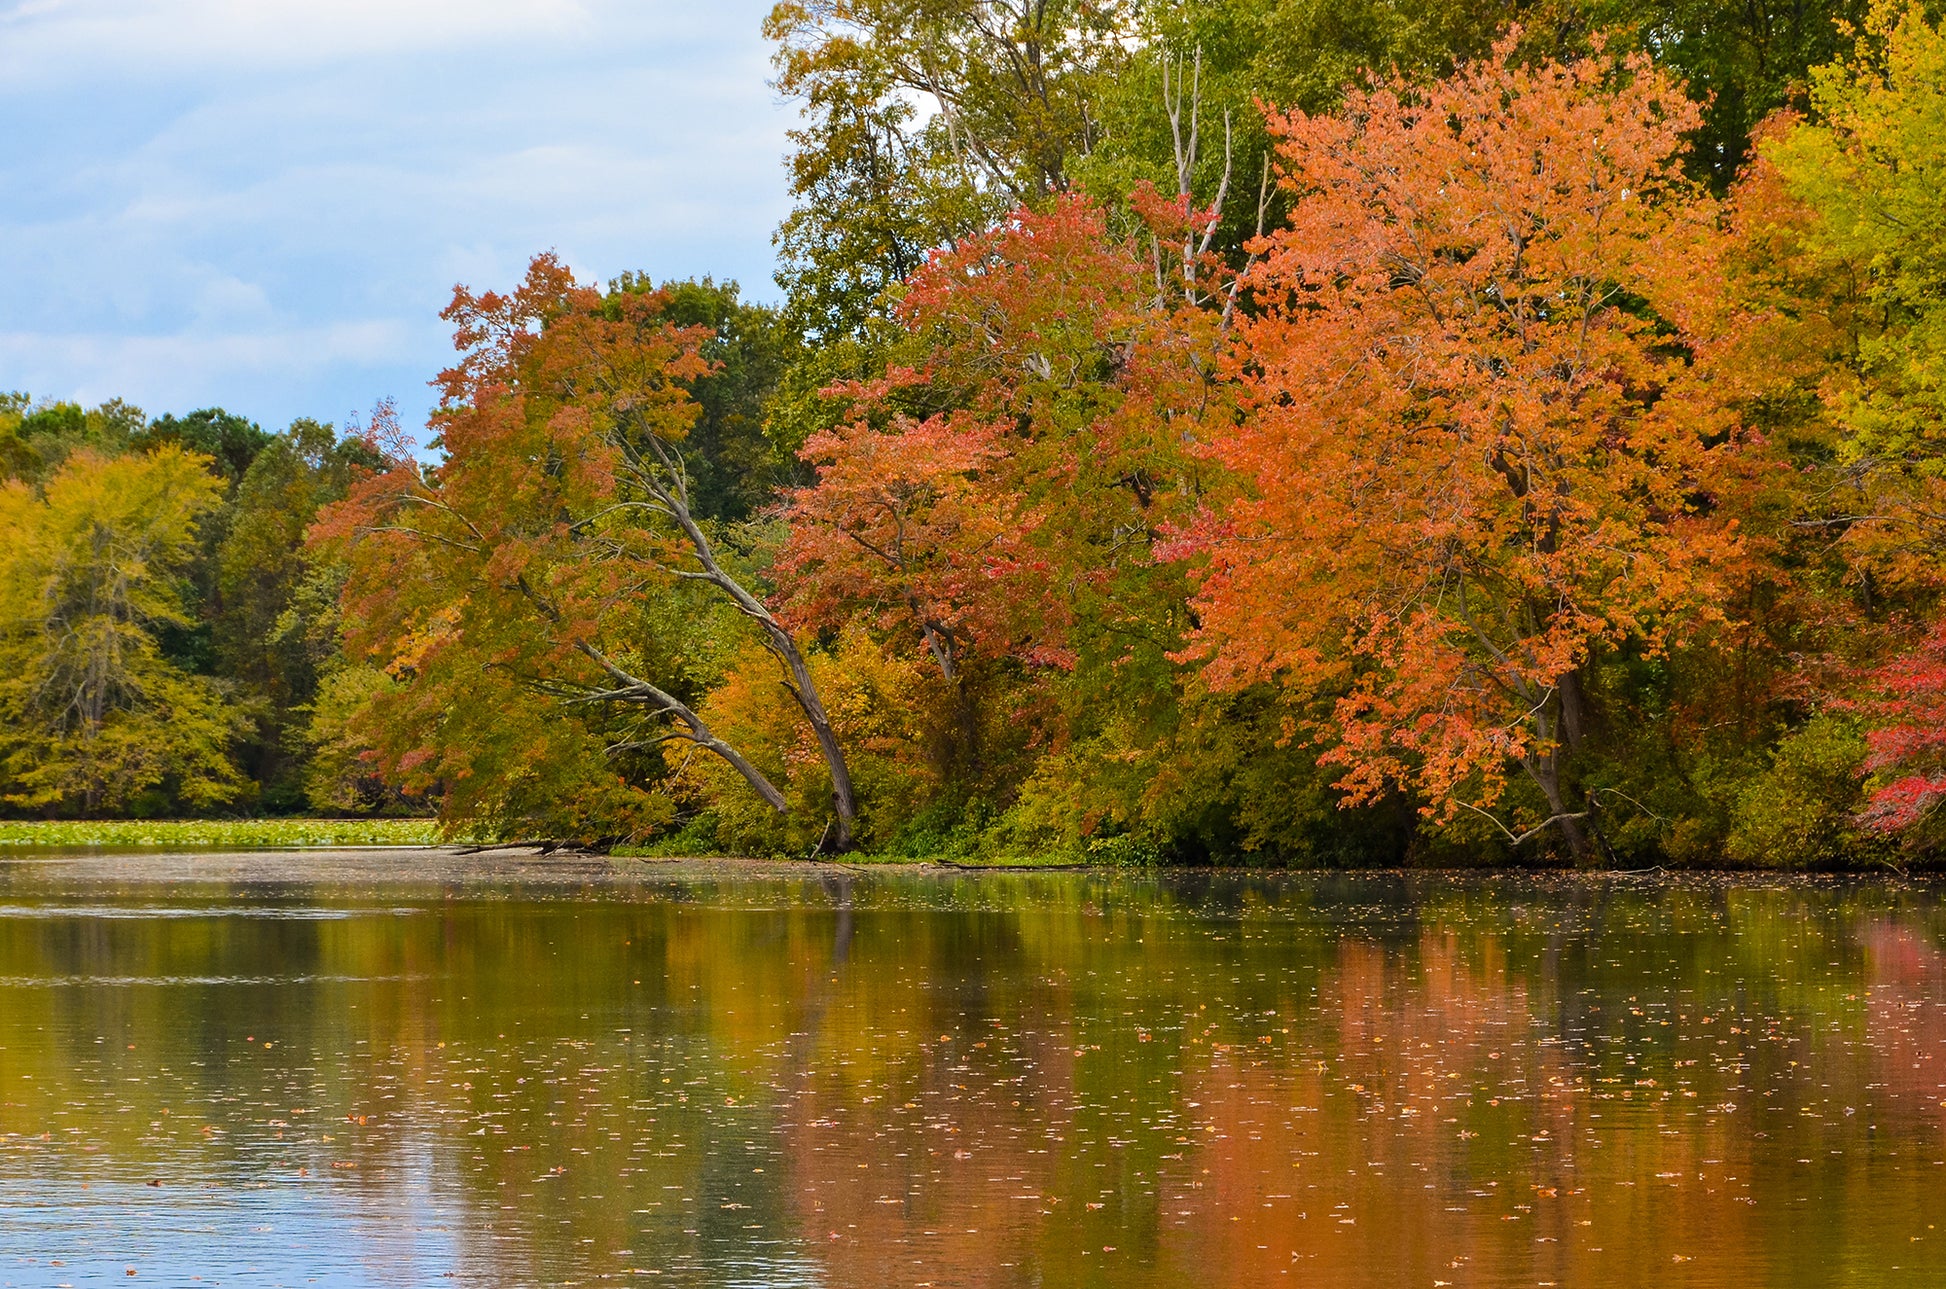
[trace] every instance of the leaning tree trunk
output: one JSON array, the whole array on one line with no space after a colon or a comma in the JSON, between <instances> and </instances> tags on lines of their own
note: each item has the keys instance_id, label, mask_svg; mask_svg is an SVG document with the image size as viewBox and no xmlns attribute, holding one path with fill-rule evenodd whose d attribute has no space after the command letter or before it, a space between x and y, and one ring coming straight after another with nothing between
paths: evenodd
<instances>
[{"instance_id":1,"label":"leaning tree trunk","mask_svg":"<svg viewBox=\"0 0 1946 1289\"><path fill-rule=\"evenodd\" d=\"M818 741L831 778L836 833L829 848L839 854L850 850L853 843L856 814L855 798L846 760L809 670L791 635L766 612L761 621L770 640L772 650L783 662L790 676L785 685L806 716Z\"/></svg>"},{"instance_id":2,"label":"leaning tree trunk","mask_svg":"<svg viewBox=\"0 0 1946 1289\"><path fill-rule=\"evenodd\" d=\"M641 704L670 715L679 725L679 737L719 757L736 770L767 804L780 813L787 812L788 803L781 791L753 764L734 747L717 737L694 710L673 695L650 682L630 674L591 643L577 642L577 649L601 668L615 682L615 686L594 696L600 699Z\"/></svg>"},{"instance_id":3,"label":"leaning tree trunk","mask_svg":"<svg viewBox=\"0 0 1946 1289\"><path fill-rule=\"evenodd\" d=\"M803 656L792 635L760 599L723 568L708 537L689 508L686 478L679 456L657 436L649 432L639 444L624 436L614 440L633 476L681 531L699 568L679 571L678 575L712 585L728 597L737 609L763 630L768 648L786 670L785 686L811 723L831 779L836 833L824 848L841 853L853 846L856 818L855 796L844 753ZM653 454L643 455L643 445Z\"/></svg>"}]
</instances>

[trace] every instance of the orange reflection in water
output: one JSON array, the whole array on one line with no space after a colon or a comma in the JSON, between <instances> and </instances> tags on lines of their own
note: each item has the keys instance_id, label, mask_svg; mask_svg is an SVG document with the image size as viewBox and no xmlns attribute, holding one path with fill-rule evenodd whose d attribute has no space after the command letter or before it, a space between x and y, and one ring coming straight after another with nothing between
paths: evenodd
<instances>
[{"instance_id":1,"label":"orange reflection in water","mask_svg":"<svg viewBox=\"0 0 1946 1289\"><path fill-rule=\"evenodd\" d=\"M1364 877L1133 880L1073 877L609 884L578 891L281 888L270 892L115 890L68 909L16 873L0 923L0 1202L9 1205L8 1253L41 1259L146 1241L154 1274L239 1273L245 1259L276 1256L279 1222L383 1256L311 1261L322 1283L550 1283L652 1273L664 1284L965 1285L1913 1285L1946 1282L1946 1148L1941 1141L1946 919L1927 890L1888 884ZM218 1246L195 1234L252 1203L268 1235Z\"/></svg>"}]
</instances>

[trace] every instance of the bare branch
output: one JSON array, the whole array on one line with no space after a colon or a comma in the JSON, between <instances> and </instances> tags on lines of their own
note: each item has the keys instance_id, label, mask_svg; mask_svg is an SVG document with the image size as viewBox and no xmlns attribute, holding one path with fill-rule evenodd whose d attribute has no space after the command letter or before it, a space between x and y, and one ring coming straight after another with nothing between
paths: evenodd
<instances>
[{"instance_id":1,"label":"bare branch","mask_svg":"<svg viewBox=\"0 0 1946 1289\"><path fill-rule=\"evenodd\" d=\"M1519 834L1513 832L1493 814L1468 802L1461 801L1456 804L1485 818L1509 840L1510 846L1517 847L1558 823L1581 820L1588 817L1589 811L1553 815L1531 828Z\"/></svg>"}]
</instances>

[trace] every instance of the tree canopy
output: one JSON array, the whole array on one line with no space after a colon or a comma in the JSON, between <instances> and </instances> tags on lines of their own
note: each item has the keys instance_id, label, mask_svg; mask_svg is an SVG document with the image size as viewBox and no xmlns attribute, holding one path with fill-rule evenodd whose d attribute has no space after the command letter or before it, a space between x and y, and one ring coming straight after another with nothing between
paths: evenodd
<instances>
[{"instance_id":1,"label":"tree canopy","mask_svg":"<svg viewBox=\"0 0 1946 1289\"><path fill-rule=\"evenodd\" d=\"M1946 761L1938 735L1946 595L1946 36L1923 5L1677 2L1464 5L1442 0L983 1L778 4L766 21L778 90L797 104L774 305L729 282L628 273L597 287L542 254L519 283L457 289L448 313L457 346L424 437L381 409L351 432L304 420L274 435L219 407L151 419L135 407L0 398L1 808L22 814L294 809L437 812L450 834L787 854L860 848L913 856L1029 852L1098 860L1829 864L1942 854Z\"/></svg>"}]
</instances>

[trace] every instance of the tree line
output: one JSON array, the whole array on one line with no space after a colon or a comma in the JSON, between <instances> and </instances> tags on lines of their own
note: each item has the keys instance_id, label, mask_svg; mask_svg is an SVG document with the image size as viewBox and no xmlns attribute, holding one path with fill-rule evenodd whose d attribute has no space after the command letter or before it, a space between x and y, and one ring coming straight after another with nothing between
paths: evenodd
<instances>
[{"instance_id":1,"label":"tree line","mask_svg":"<svg viewBox=\"0 0 1946 1289\"><path fill-rule=\"evenodd\" d=\"M19 813L434 809L455 832L782 853L861 848L911 856L1035 850L1122 861L1403 862L1545 858L1612 864L1905 862L1936 850L1946 770L1946 629L1939 624L1946 434L1946 35L1923 6L1505 5L872 0L774 9L777 85L804 108L787 165L795 207L777 234L784 305L769 309L714 281L582 283L547 254L510 290L455 290L455 352L423 447L382 408L350 433L303 421L274 437L219 411L149 422L131 408L8 403L0 413L6 484L0 799Z\"/></svg>"}]
</instances>

